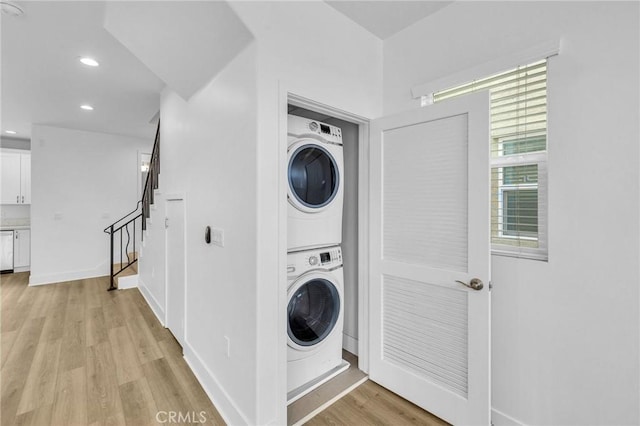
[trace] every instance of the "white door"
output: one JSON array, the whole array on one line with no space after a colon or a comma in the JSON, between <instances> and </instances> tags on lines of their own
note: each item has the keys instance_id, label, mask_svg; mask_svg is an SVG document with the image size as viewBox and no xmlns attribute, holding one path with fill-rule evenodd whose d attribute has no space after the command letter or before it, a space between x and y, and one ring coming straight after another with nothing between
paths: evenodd
<instances>
[{"instance_id":1,"label":"white door","mask_svg":"<svg viewBox=\"0 0 640 426\"><path fill-rule=\"evenodd\" d=\"M370 378L452 424L490 424L490 203L489 136L489 98L485 93L452 100L371 122L370 299ZM485 284L480 291L463 285L476 277Z\"/></svg>"},{"instance_id":2,"label":"white door","mask_svg":"<svg viewBox=\"0 0 640 426\"><path fill-rule=\"evenodd\" d=\"M166 203L166 229L167 299L167 327L172 333L181 345L184 346L185 328L185 278L185 232L184 209L184 200L180 199L169 199Z\"/></svg>"}]
</instances>

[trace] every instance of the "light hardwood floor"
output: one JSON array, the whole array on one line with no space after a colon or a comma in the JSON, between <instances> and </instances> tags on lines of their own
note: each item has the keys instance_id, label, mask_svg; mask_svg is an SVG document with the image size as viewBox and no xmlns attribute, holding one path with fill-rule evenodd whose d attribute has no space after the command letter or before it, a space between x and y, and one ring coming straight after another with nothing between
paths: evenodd
<instances>
[{"instance_id":1,"label":"light hardwood floor","mask_svg":"<svg viewBox=\"0 0 640 426\"><path fill-rule=\"evenodd\" d=\"M337 426L366 425L387 425L394 426L409 425L442 426L449 424L439 418L427 412L371 381L367 381L311 419L306 425L311 426L322 426L326 425Z\"/></svg>"},{"instance_id":2,"label":"light hardwood floor","mask_svg":"<svg viewBox=\"0 0 640 426\"><path fill-rule=\"evenodd\" d=\"M28 272L0 276L1 319L0 356L1 405L0 420L2 425L72 426L105 424L148 425L164 421L170 412L179 412L200 421L199 412L204 411L205 425L224 425L223 421L183 359L180 347L168 330L161 326L137 289L108 292L108 277L28 288Z\"/></svg>"},{"instance_id":3,"label":"light hardwood floor","mask_svg":"<svg viewBox=\"0 0 640 426\"><path fill-rule=\"evenodd\" d=\"M162 327L137 289L107 292L109 278L105 277L28 288L28 273L0 275L0 405L0 425L67 426L102 425L138 425L166 424L169 411L198 416L204 410L205 425L225 425L182 357L181 349L169 331ZM367 381L309 421L308 425L447 425L443 421L372 382Z\"/></svg>"}]
</instances>

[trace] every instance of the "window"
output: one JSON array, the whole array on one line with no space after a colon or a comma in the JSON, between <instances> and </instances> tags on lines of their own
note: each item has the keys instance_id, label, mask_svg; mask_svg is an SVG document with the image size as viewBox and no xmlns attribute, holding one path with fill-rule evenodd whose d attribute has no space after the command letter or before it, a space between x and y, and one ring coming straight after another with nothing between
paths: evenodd
<instances>
[{"instance_id":1,"label":"window","mask_svg":"<svg viewBox=\"0 0 640 426\"><path fill-rule=\"evenodd\" d=\"M547 260L547 254L547 118L547 96L546 92L547 70L547 60L538 62L435 93L432 100L436 102L482 90L490 90L491 132L490 136L491 160L491 239L493 253L513 256Z\"/></svg>"}]
</instances>

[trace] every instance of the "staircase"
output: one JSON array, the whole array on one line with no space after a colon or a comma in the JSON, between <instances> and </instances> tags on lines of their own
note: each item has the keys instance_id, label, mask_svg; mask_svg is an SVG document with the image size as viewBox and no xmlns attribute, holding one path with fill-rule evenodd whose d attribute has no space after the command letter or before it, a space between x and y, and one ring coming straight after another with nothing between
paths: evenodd
<instances>
[{"instance_id":1,"label":"staircase","mask_svg":"<svg viewBox=\"0 0 640 426\"><path fill-rule=\"evenodd\" d=\"M152 152L151 160L141 200L137 204L135 209L104 229L104 232L110 236L110 284L108 291L117 290L118 277L122 278L137 273L138 252L136 248L136 228L141 239L144 239L144 232L147 228L147 220L150 216L150 208L154 203L154 190L158 188L158 179L160 171L160 123L159 121Z\"/></svg>"}]
</instances>

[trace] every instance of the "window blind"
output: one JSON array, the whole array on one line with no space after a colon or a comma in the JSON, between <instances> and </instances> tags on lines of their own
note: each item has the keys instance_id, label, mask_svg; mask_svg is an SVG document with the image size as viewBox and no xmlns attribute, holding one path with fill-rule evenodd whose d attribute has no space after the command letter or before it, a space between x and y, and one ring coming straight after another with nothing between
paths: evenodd
<instances>
[{"instance_id":1,"label":"window blind","mask_svg":"<svg viewBox=\"0 0 640 426\"><path fill-rule=\"evenodd\" d=\"M491 231L492 249L494 253L547 260L547 78L547 59L441 91L433 94L433 101L437 102L487 89L490 93L491 197Z\"/></svg>"}]
</instances>

